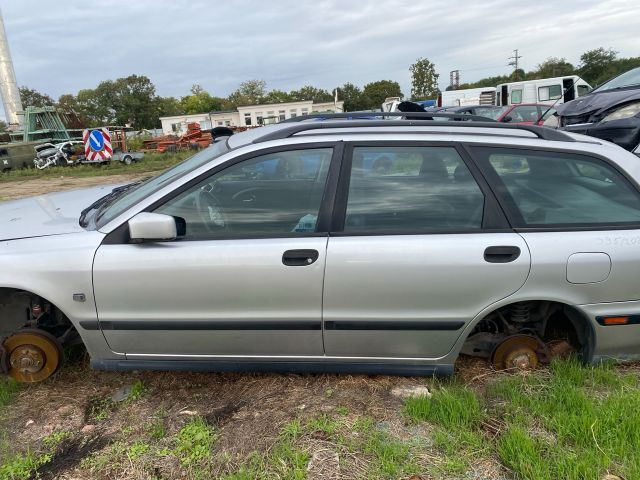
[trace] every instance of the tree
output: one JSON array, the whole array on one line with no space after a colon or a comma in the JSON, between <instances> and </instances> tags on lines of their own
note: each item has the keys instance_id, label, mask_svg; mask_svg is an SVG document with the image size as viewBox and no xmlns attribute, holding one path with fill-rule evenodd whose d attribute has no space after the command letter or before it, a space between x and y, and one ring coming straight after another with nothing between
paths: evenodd
<instances>
[{"instance_id":1,"label":"tree","mask_svg":"<svg viewBox=\"0 0 640 480\"><path fill-rule=\"evenodd\" d=\"M156 102L158 117L174 116L178 115L182 115L186 113L180 101L173 97L157 97Z\"/></svg>"},{"instance_id":2,"label":"tree","mask_svg":"<svg viewBox=\"0 0 640 480\"><path fill-rule=\"evenodd\" d=\"M435 98L439 95L438 81L439 75L435 71L435 65L426 58L419 58L415 63L411 65L409 69L411 73L412 80L411 95L411 100L422 100L430 98Z\"/></svg>"},{"instance_id":3,"label":"tree","mask_svg":"<svg viewBox=\"0 0 640 480\"><path fill-rule=\"evenodd\" d=\"M253 80L248 80L241 83L238 89L229 95L228 99L231 104L235 106L240 106L253 105L262 103L263 98L266 94L266 81L259 79L255 79Z\"/></svg>"},{"instance_id":4,"label":"tree","mask_svg":"<svg viewBox=\"0 0 640 480\"><path fill-rule=\"evenodd\" d=\"M537 66L535 71L527 74L526 78L530 79L554 77L572 75L575 73L575 67L564 58L550 57Z\"/></svg>"},{"instance_id":5,"label":"tree","mask_svg":"<svg viewBox=\"0 0 640 480\"><path fill-rule=\"evenodd\" d=\"M281 90L274 89L267 93L262 99L262 103L284 103L293 101L293 98L291 94Z\"/></svg>"},{"instance_id":6,"label":"tree","mask_svg":"<svg viewBox=\"0 0 640 480\"><path fill-rule=\"evenodd\" d=\"M602 47L596 49L588 51L582 54L580 58L581 63L579 69L579 75L593 85L600 84L612 77L618 72L614 63L618 53L611 49L606 49Z\"/></svg>"},{"instance_id":7,"label":"tree","mask_svg":"<svg viewBox=\"0 0 640 480\"><path fill-rule=\"evenodd\" d=\"M202 113L224 109L226 103L225 99L212 96L207 91L199 91L201 92L184 97L180 101L180 105L183 111L188 114Z\"/></svg>"},{"instance_id":8,"label":"tree","mask_svg":"<svg viewBox=\"0 0 640 480\"><path fill-rule=\"evenodd\" d=\"M38 107L54 106L55 102L49 95L38 92L37 90L23 86L19 87L19 91L22 105L25 109L28 106Z\"/></svg>"},{"instance_id":9,"label":"tree","mask_svg":"<svg viewBox=\"0 0 640 480\"><path fill-rule=\"evenodd\" d=\"M294 101L306 101L310 100L316 103L325 102L329 102L333 100L333 95L326 90L318 88L308 85L307 85L297 90L291 91L290 94Z\"/></svg>"},{"instance_id":10,"label":"tree","mask_svg":"<svg viewBox=\"0 0 640 480\"><path fill-rule=\"evenodd\" d=\"M400 86L397 82L389 80L379 80L381 81L372 82L364 86L362 94L362 99L366 109L379 109L384 101L388 97L403 97Z\"/></svg>"},{"instance_id":11,"label":"tree","mask_svg":"<svg viewBox=\"0 0 640 480\"><path fill-rule=\"evenodd\" d=\"M338 87L338 99L344 101L344 111L356 111L366 109L366 102L364 102L362 91L354 84L347 82L342 87Z\"/></svg>"}]
</instances>

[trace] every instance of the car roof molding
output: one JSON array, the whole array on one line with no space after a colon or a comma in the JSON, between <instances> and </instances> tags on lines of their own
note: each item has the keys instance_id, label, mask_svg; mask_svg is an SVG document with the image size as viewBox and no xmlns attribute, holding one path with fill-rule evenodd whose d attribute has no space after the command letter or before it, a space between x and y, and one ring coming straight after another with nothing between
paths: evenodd
<instances>
[{"instance_id":1,"label":"car roof molding","mask_svg":"<svg viewBox=\"0 0 640 480\"><path fill-rule=\"evenodd\" d=\"M446 127L452 130L459 128L466 128L493 129L500 132L493 133L497 135L510 136L509 133L515 131L526 131L532 133L540 139L552 141L569 142L577 142L575 138L563 132L546 127L527 125L504 124L495 122L483 121L461 122L422 120L349 120L351 121L327 122L296 122L264 135L256 139L251 143L258 143L289 138L299 133L317 130L320 135L322 129L346 129L376 127L406 127L410 126L429 127ZM413 117L415 115L412 111L409 116ZM453 130L446 133L455 133Z\"/></svg>"}]
</instances>

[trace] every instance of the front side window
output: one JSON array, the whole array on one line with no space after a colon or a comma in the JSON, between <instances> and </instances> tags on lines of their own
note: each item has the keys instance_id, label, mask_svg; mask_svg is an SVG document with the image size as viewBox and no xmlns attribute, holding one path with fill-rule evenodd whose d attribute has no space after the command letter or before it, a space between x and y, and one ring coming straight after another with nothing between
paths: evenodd
<instances>
[{"instance_id":1,"label":"front side window","mask_svg":"<svg viewBox=\"0 0 640 480\"><path fill-rule=\"evenodd\" d=\"M390 146L386 147L354 147L344 229L345 232L365 232L406 233L420 231L481 229L485 197L462 159L453 147L416 147Z\"/></svg>"},{"instance_id":2,"label":"front side window","mask_svg":"<svg viewBox=\"0 0 640 480\"><path fill-rule=\"evenodd\" d=\"M594 227L606 225L640 224L640 195L634 186L618 171L603 160L578 154L494 148L490 147L478 147L473 150L481 164L499 179L497 191L510 213L515 227L556 227L568 225Z\"/></svg>"},{"instance_id":3,"label":"front side window","mask_svg":"<svg viewBox=\"0 0 640 480\"><path fill-rule=\"evenodd\" d=\"M578 85L577 89L577 93L578 97L585 95L591 91L591 89L589 86L585 85Z\"/></svg>"},{"instance_id":4,"label":"front side window","mask_svg":"<svg viewBox=\"0 0 640 480\"><path fill-rule=\"evenodd\" d=\"M332 148L320 148L279 152L260 156L237 163L213 175L170 200L154 211L183 219L186 224L186 239L194 240L208 238L243 237L289 234L293 236L315 232L322 197L332 153Z\"/></svg>"}]
</instances>

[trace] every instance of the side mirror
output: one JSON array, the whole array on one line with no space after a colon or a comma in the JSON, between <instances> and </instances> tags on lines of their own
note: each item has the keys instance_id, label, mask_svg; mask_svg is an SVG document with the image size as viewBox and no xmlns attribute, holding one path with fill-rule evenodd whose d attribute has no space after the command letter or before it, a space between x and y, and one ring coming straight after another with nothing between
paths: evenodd
<instances>
[{"instance_id":1,"label":"side mirror","mask_svg":"<svg viewBox=\"0 0 640 480\"><path fill-rule=\"evenodd\" d=\"M138 243L148 241L167 241L174 240L177 236L177 228L175 218L168 215L145 212L141 212L128 221L130 236L130 241Z\"/></svg>"},{"instance_id":2,"label":"side mirror","mask_svg":"<svg viewBox=\"0 0 640 480\"><path fill-rule=\"evenodd\" d=\"M511 122L514 119L510 116L509 115L505 116L502 120L502 122L507 123Z\"/></svg>"}]
</instances>

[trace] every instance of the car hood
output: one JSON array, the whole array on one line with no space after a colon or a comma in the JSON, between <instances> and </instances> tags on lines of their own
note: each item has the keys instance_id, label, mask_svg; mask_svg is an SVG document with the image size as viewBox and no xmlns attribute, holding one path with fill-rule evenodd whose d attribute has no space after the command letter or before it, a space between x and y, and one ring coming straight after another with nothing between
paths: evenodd
<instances>
[{"instance_id":1,"label":"car hood","mask_svg":"<svg viewBox=\"0 0 640 480\"><path fill-rule=\"evenodd\" d=\"M640 88L634 88L632 89L619 90L611 91L595 92L557 106L556 109L559 116L568 116L581 115L593 112L599 114L617 105L640 99Z\"/></svg>"},{"instance_id":2,"label":"car hood","mask_svg":"<svg viewBox=\"0 0 640 480\"><path fill-rule=\"evenodd\" d=\"M96 187L49 194L16 200L0 202L0 240L7 240L78 232L83 230L78 223L81 211L99 198L111 192L116 185L103 185Z\"/></svg>"}]
</instances>

